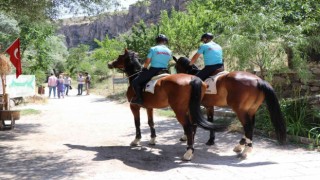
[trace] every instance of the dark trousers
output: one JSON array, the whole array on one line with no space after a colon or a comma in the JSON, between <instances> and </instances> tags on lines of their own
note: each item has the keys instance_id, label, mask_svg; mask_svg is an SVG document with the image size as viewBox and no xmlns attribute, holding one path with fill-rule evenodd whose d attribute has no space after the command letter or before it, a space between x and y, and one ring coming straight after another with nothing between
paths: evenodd
<instances>
[{"instance_id":1,"label":"dark trousers","mask_svg":"<svg viewBox=\"0 0 320 180\"><path fill-rule=\"evenodd\" d=\"M71 85L67 84L64 84L65 88L65 94L68 95L69 90L69 86Z\"/></svg>"},{"instance_id":2,"label":"dark trousers","mask_svg":"<svg viewBox=\"0 0 320 180\"><path fill-rule=\"evenodd\" d=\"M151 78L159 73L159 71L167 69L165 68L158 68L150 67L149 70L143 71L132 81L132 85L135 92L138 98L142 98L142 86L144 86Z\"/></svg>"},{"instance_id":3,"label":"dark trousers","mask_svg":"<svg viewBox=\"0 0 320 180\"><path fill-rule=\"evenodd\" d=\"M216 70L224 66L222 65L224 64L217 64L215 65L210 65L206 66L196 74L195 75L204 81L207 78Z\"/></svg>"},{"instance_id":4,"label":"dark trousers","mask_svg":"<svg viewBox=\"0 0 320 180\"><path fill-rule=\"evenodd\" d=\"M78 95L82 95L83 91L83 84L78 84Z\"/></svg>"}]
</instances>

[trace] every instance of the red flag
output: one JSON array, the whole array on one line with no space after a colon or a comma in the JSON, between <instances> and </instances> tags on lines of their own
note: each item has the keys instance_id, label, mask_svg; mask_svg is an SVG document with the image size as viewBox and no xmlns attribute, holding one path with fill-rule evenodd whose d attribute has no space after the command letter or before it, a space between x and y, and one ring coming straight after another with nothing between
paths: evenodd
<instances>
[{"instance_id":1,"label":"red flag","mask_svg":"<svg viewBox=\"0 0 320 180\"><path fill-rule=\"evenodd\" d=\"M20 49L20 40L18 37L9 47L9 49L8 47L6 51L10 56L10 60L15 67L16 69L16 78L18 78L18 76L22 74L21 62Z\"/></svg>"}]
</instances>

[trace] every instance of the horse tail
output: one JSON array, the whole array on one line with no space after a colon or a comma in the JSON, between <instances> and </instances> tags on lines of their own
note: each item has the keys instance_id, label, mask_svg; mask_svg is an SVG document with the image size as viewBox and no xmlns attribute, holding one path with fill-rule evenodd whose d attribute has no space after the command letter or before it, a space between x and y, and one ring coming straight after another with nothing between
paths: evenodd
<instances>
[{"instance_id":1,"label":"horse tail","mask_svg":"<svg viewBox=\"0 0 320 180\"><path fill-rule=\"evenodd\" d=\"M192 120L198 124L196 125L198 125L204 129L209 130L213 130L218 131L226 128L226 126L225 125L221 125L207 121L202 112L200 107L202 98L201 96L202 88L202 83L203 83L201 79L197 77L195 77L191 80L190 84L192 89L189 104L189 110Z\"/></svg>"},{"instance_id":2,"label":"horse tail","mask_svg":"<svg viewBox=\"0 0 320 180\"><path fill-rule=\"evenodd\" d=\"M281 111L279 102L273 89L268 83L262 80L259 80L258 83L258 88L263 91L265 95L265 99L272 123L275 129L276 134L278 141L282 144L284 144L286 141L286 124Z\"/></svg>"}]
</instances>

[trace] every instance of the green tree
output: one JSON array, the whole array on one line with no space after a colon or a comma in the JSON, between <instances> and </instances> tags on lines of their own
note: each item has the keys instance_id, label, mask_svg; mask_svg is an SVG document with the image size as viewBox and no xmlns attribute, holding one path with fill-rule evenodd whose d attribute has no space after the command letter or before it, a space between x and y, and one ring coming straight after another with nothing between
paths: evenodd
<instances>
[{"instance_id":1,"label":"green tree","mask_svg":"<svg viewBox=\"0 0 320 180\"><path fill-rule=\"evenodd\" d=\"M12 42L18 37L20 32L20 28L18 26L18 22L14 19L9 17L4 14L0 13L0 43L2 46L1 52L2 51L3 51L8 47L9 47Z\"/></svg>"},{"instance_id":2,"label":"green tree","mask_svg":"<svg viewBox=\"0 0 320 180\"><path fill-rule=\"evenodd\" d=\"M62 9L65 13L74 14L95 15L100 13L114 6L119 6L119 2L116 0L29 0L25 1L19 0L2 0L0 3L0 10L16 18L23 17L28 17L32 21L42 21L45 19L56 19L60 16Z\"/></svg>"},{"instance_id":3,"label":"green tree","mask_svg":"<svg viewBox=\"0 0 320 180\"><path fill-rule=\"evenodd\" d=\"M81 44L78 47L69 49L69 55L66 62L66 71L70 73L71 75L75 75L75 74L84 70L84 71L88 70L83 68L89 68L81 66L81 64L88 61L89 57L88 52L89 54L89 47L90 46Z\"/></svg>"},{"instance_id":4,"label":"green tree","mask_svg":"<svg viewBox=\"0 0 320 180\"><path fill-rule=\"evenodd\" d=\"M125 40L128 49L134 51L138 53L140 58L145 59L150 48L151 47L155 45L155 38L159 33L160 35L159 27L154 25L150 25L150 27L147 27L145 23L141 21L134 26L133 26L131 31L133 31L128 35L123 37Z\"/></svg>"},{"instance_id":5,"label":"green tree","mask_svg":"<svg viewBox=\"0 0 320 180\"><path fill-rule=\"evenodd\" d=\"M99 47L100 48L95 49L92 54L90 58L92 59L92 63L93 65L91 69L93 71L90 73L94 73L96 75L105 76L107 75L109 70L106 66L107 63L117 58L119 54L123 53L125 47L125 43L117 39L110 39L107 35L104 40L100 41L96 39L95 40L95 41Z\"/></svg>"},{"instance_id":6,"label":"green tree","mask_svg":"<svg viewBox=\"0 0 320 180\"><path fill-rule=\"evenodd\" d=\"M188 57L192 51L196 49L199 44L199 40L201 35L199 32L203 32L205 28L204 27L204 18L200 18L196 16L193 16L187 13L183 12L179 12L172 10L170 15L164 10L161 15L160 28L161 32L167 35L169 39L169 43L170 47L174 52Z\"/></svg>"}]
</instances>

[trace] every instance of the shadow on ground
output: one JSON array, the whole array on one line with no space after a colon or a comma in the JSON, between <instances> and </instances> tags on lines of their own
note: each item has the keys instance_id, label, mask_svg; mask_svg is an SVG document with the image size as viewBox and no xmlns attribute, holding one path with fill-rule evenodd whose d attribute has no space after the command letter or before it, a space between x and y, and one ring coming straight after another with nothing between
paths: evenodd
<instances>
[{"instance_id":1,"label":"shadow on ground","mask_svg":"<svg viewBox=\"0 0 320 180\"><path fill-rule=\"evenodd\" d=\"M60 179L66 177L70 177L74 174L81 172L79 168L81 165L72 160L66 160L61 156L57 156L52 153L41 153L37 151L28 151L24 149L5 147L0 147L0 158L2 162L0 164L0 175L2 179Z\"/></svg>"},{"instance_id":2,"label":"shadow on ground","mask_svg":"<svg viewBox=\"0 0 320 180\"><path fill-rule=\"evenodd\" d=\"M40 133L39 132L39 128L42 126L39 124L30 124L18 123L20 124L16 124L15 128L11 130L7 129L6 130L0 131L0 141L4 142L5 141L13 141L18 139L28 134Z\"/></svg>"},{"instance_id":3,"label":"shadow on ground","mask_svg":"<svg viewBox=\"0 0 320 180\"><path fill-rule=\"evenodd\" d=\"M275 162L268 161L262 162L247 162L243 163L237 156L236 154L232 155L223 155L219 154L219 151L225 151L225 148L231 148L232 145L236 145L242 136L237 133L218 133L217 136L224 136L217 138L217 143L219 143L220 148L208 146L204 145L208 137L208 132L198 128L195 147L195 158L190 162L186 162L181 160L182 155L185 153L186 145L184 142L178 142L183 132L179 123L174 119L169 120L163 120L156 123L156 131L161 142L154 146L150 146L146 141L141 141L141 146L133 147L128 145L106 146L92 146L72 144L64 144L72 150L90 151L95 152L95 157L92 161L98 161L119 160L128 166L143 170L161 172L176 168L187 167L195 167L199 168L210 169L210 165L222 165L247 168L245 167L261 166L275 164ZM148 127L142 129L142 135L146 137L150 136L150 131ZM126 135L125 137L134 139L135 131Z\"/></svg>"}]
</instances>

